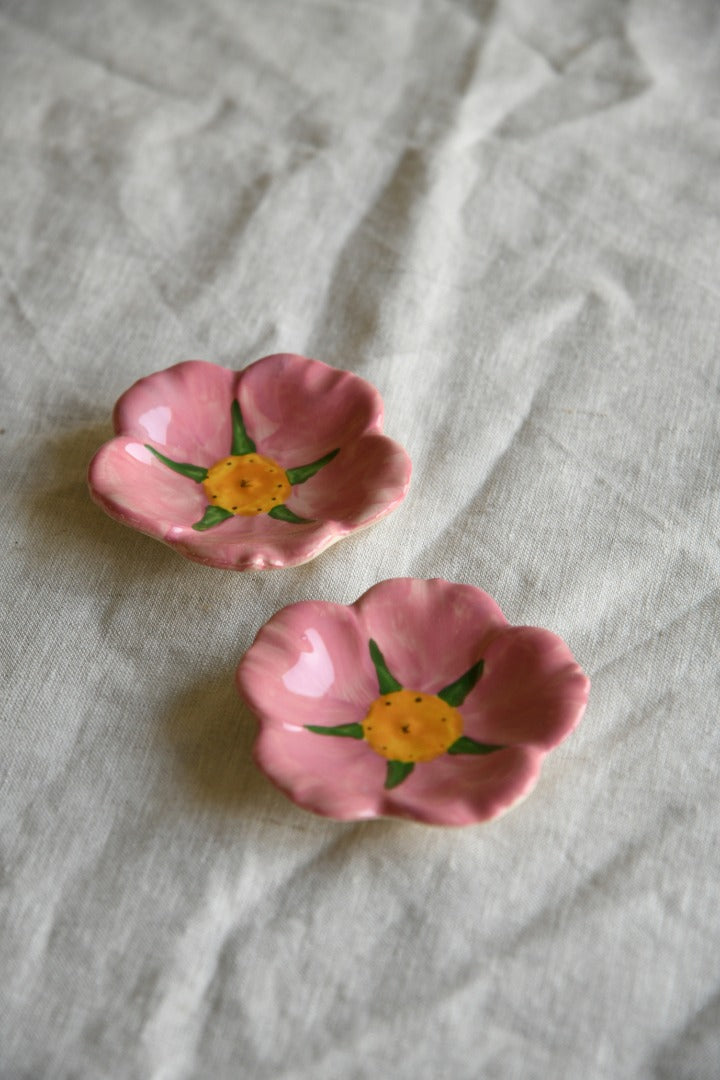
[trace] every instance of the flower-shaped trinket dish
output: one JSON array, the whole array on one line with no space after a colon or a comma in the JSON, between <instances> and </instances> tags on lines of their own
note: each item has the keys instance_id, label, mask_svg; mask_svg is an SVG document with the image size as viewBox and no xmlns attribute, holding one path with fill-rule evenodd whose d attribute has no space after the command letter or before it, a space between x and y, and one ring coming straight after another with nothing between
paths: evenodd
<instances>
[{"instance_id":1,"label":"flower-shaped trinket dish","mask_svg":"<svg viewBox=\"0 0 720 1080\"><path fill-rule=\"evenodd\" d=\"M257 764L281 790L302 808L343 821L397 816L432 824L464 825L491 820L529 794L536 783L544 755L570 733L584 713L590 683L561 638L542 628L509 625L493 598L476 587L443 581L401 578L379 582L350 606L324 602L300 602L282 609L266 623L237 667L238 690L261 723L254 751Z\"/></svg>"},{"instance_id":2,"label":"flower-shaped trinket dish","mask_svg":"<svg viewBox=\"0 0 720 1080\"><path fill-rule=\"evenodd\" d=\"M398 505L407 492L412 467L403 448L382 433L382 400L376 389L356 375L295 354L277 354L260 359L240 372L202 361L188 361L140 379L119 398L113 414L116 437L101 447L90 464L88 479L92 497L111 516L165 542L190 559L215 567L243 570L285 567L306 562L349 533L374 523Z\"/></svg>"}]
</instances>

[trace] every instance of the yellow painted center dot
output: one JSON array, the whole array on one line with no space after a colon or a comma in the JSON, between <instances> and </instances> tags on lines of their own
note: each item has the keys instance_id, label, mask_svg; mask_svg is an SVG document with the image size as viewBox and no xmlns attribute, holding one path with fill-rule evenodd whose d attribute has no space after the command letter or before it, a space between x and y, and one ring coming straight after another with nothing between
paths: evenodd
<instances>
[{"instance_id":1,"label":"yellow painted center dot","mask_svg":"<svg viewBox=\"0 0 720 1080\"><path fill-rule=\"evenodd\" d=\"M460 712L437 696L404 689L380 697L373 702L362 724L365 741L380 755L390 760L405 762L425 762L441 755L462 735L463 724Z\"/></svg>"},{"instance_id":2,"label":"yellow painted center dot","mask_svg":"<svg viewBox=\"0 0 720 1080\"><path fill-rule=\"evenodd\" d=\"M291 486L284 469L272 460L256 453L240 455L230 455L213 465L202 483L210 505L220 507L236 515L255 515L268 512L274 507L284 504L291 491Z\"/></svg>"}]
</instances>

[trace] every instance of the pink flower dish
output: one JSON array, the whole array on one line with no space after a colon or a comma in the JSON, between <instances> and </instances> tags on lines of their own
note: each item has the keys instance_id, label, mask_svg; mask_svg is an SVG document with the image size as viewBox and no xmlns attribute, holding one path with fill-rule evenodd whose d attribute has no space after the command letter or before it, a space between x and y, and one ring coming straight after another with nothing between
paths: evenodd
<instances>
[{"instance_id":1,"label":"pink flower dish","mask_svg":"<svg viewBox=\"0 0 720 1080\"><path fill-rule=\"evenodd\" d=\"M509 625L494 599L476 587L444 581L401 578L377 583L349 607L327 602L301 602L283 608L266 623L237 667L238 691L259 719L260 728L254 751L259 768L292 800L307 810L344 821L397 816L437 825L464 825L492 820L529 794L537 781L543 757L575 728L586 706L590 683L563 641L546 629Z\"/></svg>"},{"instance_id":2,"label":"pink flower dish","mask_svg":"<svg viewBox=\"0 0 720 1080\"><path fill-rule=\"evenodd\" d=\"M89 466L90 495L112 517L163 541L190 559L215 567L242 570L288 567L306 562L349 533L372 524L398 506L408 490L411 462L403 448L381 433L383 408L378 390L358 376L292 353L268 356L237 372L204 361L188 361L140 379L118 399L113 416L116 437L100 448Z\"/></svg>"}]
</instances>

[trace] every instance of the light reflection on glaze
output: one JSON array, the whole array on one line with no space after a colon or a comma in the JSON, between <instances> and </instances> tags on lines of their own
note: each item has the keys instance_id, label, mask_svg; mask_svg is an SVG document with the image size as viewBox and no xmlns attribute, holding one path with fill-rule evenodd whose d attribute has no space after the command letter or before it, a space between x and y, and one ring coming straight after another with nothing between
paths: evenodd
<instances>
[{"instance_id":1,"label":"light reflection on glaze","mask_svg":"<svg viewBox=\"0 0 720 1080\"><path fill-rule=\"evenodd\" d=\"M128 443L125 447L126 453L136 460L146 464L152 462L152 455L143 444L135 443Z\"/></svg>"},{"instance_id":2,"label":"light reflection on glaze","mask_svg":"<svg viewBox=\"0 0 720 1080\"><path fill-rule=\"evenodd\" d=\"M302 638L310 643L311 650L301 653L295 665L282 676L282 681L286 688L292 692L307 697L320 698L329 690L335 679L335 670L329 653L319 632L311 628L306 631Z\"/></svg>"},{"instance_id":3,"label":"light reflection on glaze","mask_svg":"<svg viewBox=\"0 0 720 1080\"><path fill-rule=\"evenodd\" d=\"M142 426L151 440L164 444L166 440L167 431L171 418L171 409L167 406L159 405L142 414L138 419L138 424Z\"/></svg>"}]
</instances>

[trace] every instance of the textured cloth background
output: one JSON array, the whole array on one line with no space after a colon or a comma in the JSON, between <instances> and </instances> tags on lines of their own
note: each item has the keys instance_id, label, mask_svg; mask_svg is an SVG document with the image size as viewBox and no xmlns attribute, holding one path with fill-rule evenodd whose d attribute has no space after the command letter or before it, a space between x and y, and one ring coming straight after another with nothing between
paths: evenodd
<instances>
[{"instance_id":1,"label":"textured cloth background","mask_svg":"<svg viewBox=\"0 0 720 1080\"><path fill-rule=\"evenodd\" d=\"M715 1080L720 1074L718 799L718 474L720 294L720 9L715 0L252 0L0 0L0 257L3 677L0 776L0 1075L3 1079L542 1080ZM233 690L234 667L262 623L283 604L308 597L349 603L377 580L401 574L471 582L495 595L510 621L545 625L565 638L594 682L588 712L578 731L549 758L535 794L492 825L445 831L399 822L336 824L297 810L265 781L248 758L255 725ZM278 350L297 351L362 374L384 394L387 433L407 447L415 463L411 493L397 513L300 568L252 576L203 568L105 517L86 495L85 466L109 435L112 403L139 376L193 356L238 367Z\"/></svg>"}]
</instances>

